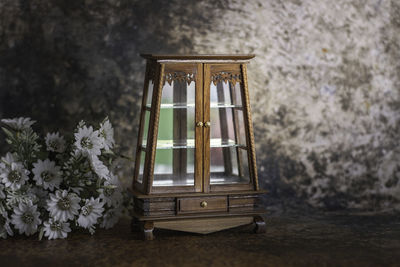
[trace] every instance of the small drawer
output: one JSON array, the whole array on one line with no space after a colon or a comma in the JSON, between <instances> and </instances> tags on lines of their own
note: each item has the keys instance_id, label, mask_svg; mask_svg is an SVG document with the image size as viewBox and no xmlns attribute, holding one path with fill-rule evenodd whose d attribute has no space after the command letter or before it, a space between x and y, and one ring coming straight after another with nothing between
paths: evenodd
<instances>
[{"instance_id":1,"label":"small drawer","mask_svg":"<svg viewBox=\"0 0 400 267\"><path fill-rule=\"evenodd\" d=\"M227 211L227 196L217 197L206 197L184 198L178 198L177 204L178 206L178 214L187 213L208 212Z\"/></svg>"}]
</instances>

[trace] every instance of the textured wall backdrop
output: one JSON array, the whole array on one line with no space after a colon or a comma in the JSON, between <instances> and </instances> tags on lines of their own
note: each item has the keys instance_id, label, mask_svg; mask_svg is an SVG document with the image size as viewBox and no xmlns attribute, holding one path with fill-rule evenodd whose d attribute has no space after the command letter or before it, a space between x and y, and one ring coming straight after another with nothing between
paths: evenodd
<instances>
[{"instance_id":1,"label":"textured wall backdrop","mask_svg":"<svg viewBox=\"0 0 400 267\"><path fill-rule=\"evenodd\" d=\"M135 148L145 62L137 55L141 52L166 53L254 53L258 56L249 66L249 82L257 147L258 167L263 186L270 190L270 203L285 203L302 202L330 210L349 208L378 211L400 209L400 149L399 145L400 95L400 2L387 0L270 0L174 1L88 0L84 1L54 0L0 0L0 117L30 116L41 123L39 129L42 133L59 129L63 132L70 131L81 118L93 123L108 115L116 127L116 139L124 154L133 155ZM121 161L121 172L127 182L131 177L132 167L130 163ZM3 154L7 149L2 145L0 150Z\"/></svg>"}]
</instances>

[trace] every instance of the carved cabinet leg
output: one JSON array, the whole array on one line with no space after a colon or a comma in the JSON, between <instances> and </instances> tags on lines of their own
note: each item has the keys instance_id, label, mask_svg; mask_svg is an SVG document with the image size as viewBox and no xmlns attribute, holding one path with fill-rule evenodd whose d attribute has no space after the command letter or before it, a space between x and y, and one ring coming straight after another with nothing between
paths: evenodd
<instances>
[{"instance_id":1,"label":"carved cabinet leg","mask_svg":"<svg viewBox=\"0 0 400 267\"><path fill-rule=\"evenodd\" d=\"M145 223L144 221L142 228L145 241L146 240L154 240L154 233L153 235L154 226L153 222L146 221Z\"/></svg>"},{"instance_id":2,"label":"carved cabinet leg","mask_svg":"<svg viewBox=\"0 0 400 267\"><path fill-rule=\"evenodd\" d=\"M258 234L263 233L267 232L266 231L266 225L264 219L260 216L255 216L254 219L254 226L255 224L254 232Z\"/></svg>"}]
</instances>

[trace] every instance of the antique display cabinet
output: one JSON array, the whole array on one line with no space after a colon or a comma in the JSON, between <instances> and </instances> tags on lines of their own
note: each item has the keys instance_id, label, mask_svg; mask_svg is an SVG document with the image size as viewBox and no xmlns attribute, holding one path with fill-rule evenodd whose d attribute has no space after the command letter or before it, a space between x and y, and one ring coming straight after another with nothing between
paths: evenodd
<instances>
[{"instance_id":1,"label":"antique display cabinet","mask_svg":"<svg viewBox=\"0 0 400 267\"><path fill-rule=\"evenodd\" d=\"M247 64L254 55L162 55L142 54L147 61L134 175L132 190L134 198L134 215L133 226L142 230L146 239L153 239L153 229L158 228L201 233L209 233L246 224L254 223L256 233L265 231L265 224L260 214L264 212L260 207L260 197L265 191L259 189L256 165L255 150L247 81Z\"/></svg>"}]
</instances>

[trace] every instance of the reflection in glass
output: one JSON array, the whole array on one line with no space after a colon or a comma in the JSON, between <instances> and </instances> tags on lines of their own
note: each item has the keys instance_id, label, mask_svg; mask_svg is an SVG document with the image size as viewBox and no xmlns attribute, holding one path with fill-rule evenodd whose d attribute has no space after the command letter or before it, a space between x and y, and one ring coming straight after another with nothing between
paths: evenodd
<instances>
[{"instance_id":1,"label":"reflection in glass","mask_svg":"<svg viewBox=\"0 0 400 267\"><path fill-rule=\"evenodd\" d=\"M156 156L154 170L154 177L153 186L183 186L194 185L194 148L190 149L162 149L156 151ZM186 156L186 160L184 162L182 157L178 159L182 160L178 162L174 159L174 155L178 152L185 152Z\"/></svg>"},{"instance_id":2,"label":"reflection in glass","mask_svg":"<svg viewBox=\"0 0 400 267\"><path fill-rule=\"evenodd\" d=\"M151 106L151 103L153 95L154 82L151 80L150 79L149 83L147 95L146 105L149 106Z\"/></svg>"},{"instance_id":3,"label":"reflection in glass","mask_svg":"<svg viewBox=\"0 0 400 267\"><path fill-rule=\"evenodd\" d=\"M137 181L140 183L144 182L143 181L143 176L145 160L146 153L143 151L141 151L140 156L140 163L138 179Z\"/></svg>"},{"instance_id":4,"label":"reflection in glass","mask_svg":"<svg viewBox=\"0 0 400 267\"><path fill-rule=\"evenodd\" d=\"M242 107L241 92L240 83L236 82L234 86L231 82L227 82L221 81L216 84L215 86L213 82L211 82L210 87L210 99L211 107L215 107L217 105L229 105L235 107Z\"/></svg>"},{"instance_id":5,"label":"reflection in glass","mask_svg":"<svg viewBox=\"0 0 400 267\"><path fill-rule=\"evenodd\" d=\"M150 115L150 111L146 110L145 112L144 123L142 142L143 142L143 147L146 147L147 143L148 130L149 126Z\"/></svg>"}]
</instances>

